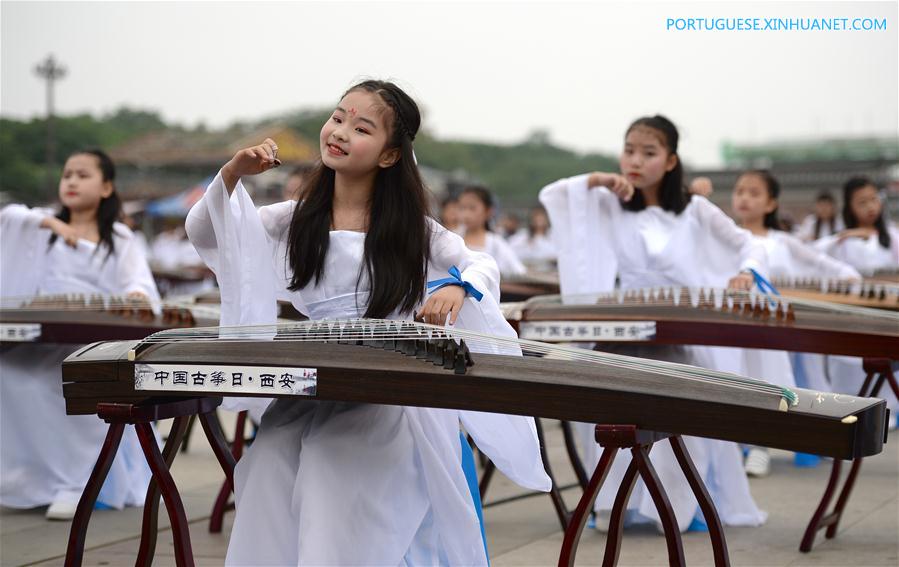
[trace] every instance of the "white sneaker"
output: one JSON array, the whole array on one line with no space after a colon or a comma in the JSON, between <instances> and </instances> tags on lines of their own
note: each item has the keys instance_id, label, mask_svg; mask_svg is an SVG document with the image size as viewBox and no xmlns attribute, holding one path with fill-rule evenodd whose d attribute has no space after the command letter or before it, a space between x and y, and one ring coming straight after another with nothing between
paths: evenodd
<instances>
[{"instance_id":1,"label":"white sneaker","mask_svg":"<svg viewBox=\"0 0 899 567\"><path fill-rule=\"evenodd\" d=\"M770 472L770 456L768 450L764 448L754 447L749 450L744 465L744 469L748 476L755 477L766 477Z\"/></svg>"},{"instance_id":2,"label":"white sneaker","mask_svg":"<svg viewBox=\"0 0 899 567\"><path fill-rule=\"evenodd\" d=\"M78 502L67 498L62 498L60 499L54 500L47 510L45 514L46 519L51 520L69 521L73 519L76 512Z\"/></svg>"}]
</instances>

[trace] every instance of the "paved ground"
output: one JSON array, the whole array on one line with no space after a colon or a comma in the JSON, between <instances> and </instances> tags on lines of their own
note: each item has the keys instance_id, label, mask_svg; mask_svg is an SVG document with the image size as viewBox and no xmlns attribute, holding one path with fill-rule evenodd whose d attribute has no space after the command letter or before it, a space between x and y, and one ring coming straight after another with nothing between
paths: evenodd
<instances>
[{"instance_id":1,"label":"paved ground","mask_svg":"<svg viewBox=\"0 0 899 567\"><path fill-rule=\"evenodd\" d=\"M899 445L895 436L882 455L866 460L837 538L824 541L822 533L812 554L800 554L797 543L826 483L829 467L798 469L792 466L792 454L774 451L772 476L751 481L754 498L771 515L766 525L759 528L727 528L726 533L732 564L758 566L841 565L864 566L899 565ZM485 514L491 559L494 566L530 565L553 565L557 560L562 536L548 496L538 495L487 506ZM179 455L172 471L179 485L191 525L192 542L198 565L222 565L233 516L228 516L223 534L209 534L207 528L211 506L223 477L212 454L196 430L188 453ZM0 565L61 565L70 523L45 521L42 509L23 511L4 509L0 512ZM129 509L121 512L95 511L88 539L84 565L133 565L139 540L140 509ZM667 565L664 539L651 530L627 530L622 546L621 565ZM562 485L574 482L562 448L560 430L551 422L546 422L551 458ZM707 533L687 533L683 539L689 565L709 565L712 559ZM599 565L605 538L600 532L589 531L582 536L578 565ZM523 493L498 473L488 495L488 502L506 499ZM161 533L155 565L174 565L172 535L167 529ZM572 488L563 493L573 508L580 490ZM163 512L161 524L168 525Z\"/></svg>"}]
</instances>

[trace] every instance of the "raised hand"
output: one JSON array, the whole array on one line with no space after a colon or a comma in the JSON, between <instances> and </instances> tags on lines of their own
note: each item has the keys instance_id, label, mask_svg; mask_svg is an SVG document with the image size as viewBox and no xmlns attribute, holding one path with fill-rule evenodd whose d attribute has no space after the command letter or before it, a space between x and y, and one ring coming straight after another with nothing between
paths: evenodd
<instances>
[{"instance_id":1,"label":"raised hand","mask_svg":"<svg viewBox=\"0 0 899 567\"><path fill-rule=\"evenodd\" d=\"M634 186L623 176L615 173L595 172L588 177L588 187L592 188L600 186L605 186L622 200L626 202L632 198L634 193Z\"/></svg>"},{"instance_id":2,"label":"raised hand","mask_svg":"<svg viewBox=\"0 0 899 567\"><path fill-rule=\"evenodd\" d=\"M65 243L73 248L77 246L78 239L80 238L79 233L69 224L55 217L48 217L50 216L44 218L40 227L49 229L58 236L63 239Z\"/></svg>"},{"instance_id":3,"label":"raised hand","mask_svg":"<svg viewBox=\"0 0 899 567\"><path fill-rule=\"evenodd\" d=\"M240 150L235 155L222 169L222 176L229 193L233 190L240 178L247 175L257 175L281 165L281 161L277 159L278 146L271 138L266 138L261 144Z\"/></svg>"}]
</instances>

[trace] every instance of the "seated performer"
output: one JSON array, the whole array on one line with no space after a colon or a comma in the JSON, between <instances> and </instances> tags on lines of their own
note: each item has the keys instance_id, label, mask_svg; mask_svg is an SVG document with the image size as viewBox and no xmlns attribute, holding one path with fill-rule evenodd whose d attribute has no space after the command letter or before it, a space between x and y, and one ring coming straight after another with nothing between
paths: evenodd
<instances>
[{"instance_id":1,"label":"seated performer","mask_svg":"<svg viewBox=\"0 0 899 567\"><path fill-rule=\"evenodd\" d=\"M841 279L861 279L860 273L851 266L828 256L781 229L778 217L778 200L780 193L780 184L770 172L762 170L744 172L737 180L732 193L732 210L737 221L765 246L768 256L769 273L773 277L815 277ZM769 368L778 368L782 371L767 372L764 379L785 387L797 386L794 373L809 381L801 386L826 391L830 389L821 370L822 355L799 353L792 357L792 365L788 363L788 353L781 351L758 351L757 355L767 360ZM765 447L751 447L748 453L745 464L747 473L751 476L766 476L770 471L770 455ZM813 456L797 455L797 464L816 462Z\"/></svg>"},{"instance_id":2,"label":"seated performer","mask_svg":"<svg viewBox=\"0 0 899 567\"><path fill-rule=\"evenodd\" d=\"M563 295L588 294L612 290L617 276L623 289L662 286L702 286L747 289L754 284L749 269L764 270L767 259L764 248L707 199L687 192L683 183L683 167L678 154L678 134L676 127L663 115L637 119L627 129L620 161L621 173L596 172L556 181L541 190L540 199L549 213L558 250L560 282ZM739 447L732 443L685 437L686 443L725 525L759 526L767 516L759 510L751 497ZM623 354L669 360L751 376L742 349L712 347L658 348L628 347L615 350ZM698 505L669 447L655 447L650 456L668 494L682 532L692 525L699 527ZM616 459L596 502L597 528L607 527L617 487L631 458L627 457ZM657 511L645 486L640 482L629 499L629 522L656 522L660 527ZM598 460L592 425L578 425L583 437L587 465L593 468Z\"/></svg>"},{"instance_id":3,"label":"seated performer","mask_svg":"<svg viewBox=\"0 0 899 567\"><path fill-rule=\"evenodd\" d=\"M273 322L277 297L286 298L312 319L361 317L410 319L416 313L429 324L449 324L514 337L497 306L499 276L494 260L466 248L461 238L427 217L426 191L414 161L412 143L421 122L417 105L406 93L390 82L364 81L346 92L320 132L321 161L306 179L300 202L289 201L255 209L239 178L262 173L279 164L273 140L240 151L223 168L188 217L186 227L191 240L217 277L222 289L222 324ZM474 412L331 402L278 400L266 411L254 443L235 471L237 511L226 560L228 565L486 565L487 559L472 494L463 473L459 436L460 422L502 471L524 487L547 491L551 483L543 469L533 419ZM425 299L427 282L458 270L458 285L442 286Z\"/></svg>"},{"instance_id":4,"label":"seated performer","mask_svg":"<svg viewBox=\"0 0 899 567\"><path fill-rule=\"evenodd\" d=\"M463 189L459 197L459 203L462 221L465 227L464 237L466 246L472 250L486 253L492 257L496 262L502 275L518 275L526 272L526 268L506 241L491 230L490 223L494 213L494 198L488 189L480 186L470 186Z\"/></svg>"},{"instance_id":5,"label":"seated performer","mask_svg":"<svg viewBox=\"0 0 899 567\"><path fill-rule=\"evenodd\" d=\"M40 294L126 295L144 301L160 299L143 251L128 228L117 221L122 206L114 185L115 169L112 160L100 150L75 152L67 159L59 185L60 212L55 216L19 205L9 205L0 212L2 252L2 288L4 307L14 308L24 298ZM108 425L93 415L66 416L60 365L63 360L82 345L38 343L25 343L0 350L0 421L0 505L24 509L48 505L47 519L71 520L105 438ZM128 428L98 500L104 505L119 509L127 505L142 505L150 477L134 428Z\"/></svg>"}]
</instances>

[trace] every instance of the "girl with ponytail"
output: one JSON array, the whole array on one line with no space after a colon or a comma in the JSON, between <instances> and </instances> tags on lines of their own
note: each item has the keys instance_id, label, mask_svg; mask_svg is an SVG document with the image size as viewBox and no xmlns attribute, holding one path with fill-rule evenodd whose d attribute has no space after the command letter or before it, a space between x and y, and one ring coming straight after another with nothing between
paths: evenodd
<instances>
[{"instance_id":1,"label":"girl with ponytail","mask_svg":"<svg viewBox=\"0 0 899 567\"><path fill-rule=\"evenodd\" d=\"M619 172L593 172L557 181L542 189L540 199L550 216L557 249L562 296L608 292L618 283L623 289L668 286L749 288L754 282L750 270L765 272L766 260L765 248L704 197L686 192L677 127L663 115L638 118L625 131ZM756 526L764 522L767 515L758 509L750 494L739 448L735 444L690 437L687 442L694 457L699 456L699 469L725 524ZM750 361L742 349L703 347L627 347L613 349L622 354L676 361L753 376ZM650 457L660 472L681 530L699 526L698 507L670 451L655 449ZM639 486L629 500L630 522L659 522L649 491ZM604 530L608 524L616 482L607 480L596 501L597 527ZM577 425L583 436L587 464L597 463L596 443L591 441L592 425ZM622 477L629 459L616 459L609 476Z\"/></svg>"}]
</instances>

